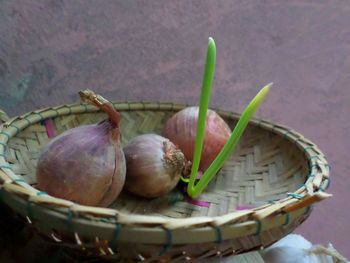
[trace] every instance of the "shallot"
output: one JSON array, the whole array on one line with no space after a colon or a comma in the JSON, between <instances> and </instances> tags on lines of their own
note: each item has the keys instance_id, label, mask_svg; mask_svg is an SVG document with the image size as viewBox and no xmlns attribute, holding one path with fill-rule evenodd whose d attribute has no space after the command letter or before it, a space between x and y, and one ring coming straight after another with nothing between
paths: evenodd
<instances>
[{"instance_id":1,"label":"shallot","mask_svg":"<svg viewBox=\"0 0 350 263\"><path fill-rule=\"evenodd\" d=\"M171 191L177 184L183 172L185 172L186 162L184 155L171 141L157 134L143 134L132 139L124 149L127 164L126 189L137 195L148 198L153 198L161 196Z\"/></svg>"},{"instance_id":2,"label":"shallot","mask_svg":"<svg viewBox=\"0 0 350 263\"><path fill-rule=\"evenodd\" d=\"M194 152L199 108L197 107L188 107L174 114L166 123L163 129L162 135L167 138L180 148L188 160L192 161ZM206 117L205 135L199 168L202 172L206 170L219 153L229 138L231 133L231 130L228 125L215 111L208 109Z\"/></svg>"},{"instance_id":3,"label":"shallot","mask_svg":"<svg viewBox=\"0 0 350 263\"><path fill-rule=\"evenodd\" d=\"M44 191L53 196L73 201L83 205L100 206L108 206L114 201L121 191L125 181L126 168L125 159L120 142L120 133L119 126L120 116L109 101L89 90L86 90L79 93L83 100L98 107L107 113L109 118L97 124L89 125L85 125L67 130L55 138L47 145L39 159L36 172L37 180L37 186L40 190Z\"/></svg>"}]
</instances>

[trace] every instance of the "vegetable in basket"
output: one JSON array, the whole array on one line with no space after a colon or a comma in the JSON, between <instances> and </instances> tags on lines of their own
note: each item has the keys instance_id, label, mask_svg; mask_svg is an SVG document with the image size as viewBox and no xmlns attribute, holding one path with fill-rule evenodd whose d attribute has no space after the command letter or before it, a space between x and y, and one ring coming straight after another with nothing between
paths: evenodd
<instances>
[{"instance_id":1,"label":"vegetable in basket","mask_svg":"<svg viewBox=\"0 0 350 263\"><path fill-rule=\"evenodd\" d=\"M153 198L161 196L171 191L178 183L182 174L186 171L187 166L184 154L169 140L157 134L143 134L132 139L124 149L127 164L126 189L137 195L148 198Z\"/></svg>"},{"instance_id":2,"label":"vegetable in basket","mask_svg":"<svg viewBox=\"0 0 350 263\"><path fill-rule=\"evenodd\" d=\"M83 205L100 206L104 207L110 205L117 197L124 186L126 170L126 164L120 141L121 134L119 129L120 115L109 101L89 90L79 92L82 100L98 107L108 114L108 119L104 120L97 124L80 126L66 131L52 140L46 147L43 152L38 161L36 174L37 178L38 188L53 196L73 201Z\"/></svg>"},{"instance_id":3,"label":"vegetable in basket","mask_svg":"<svg viewBox=\"0 0 350 263\"><path fill-rule=\"evenodd\" d=\"M193 160L194 151L198 118L199 107L188 107L178 112L167 121L162 132L163 136L169 139L182 150L188 160ZM206 170L214 160L221 150L229 138L231 130L225 121L213 110L208 110L206 115L205 136L200 160L199 169L202 173Z\"/></svg>"}]
</instances>

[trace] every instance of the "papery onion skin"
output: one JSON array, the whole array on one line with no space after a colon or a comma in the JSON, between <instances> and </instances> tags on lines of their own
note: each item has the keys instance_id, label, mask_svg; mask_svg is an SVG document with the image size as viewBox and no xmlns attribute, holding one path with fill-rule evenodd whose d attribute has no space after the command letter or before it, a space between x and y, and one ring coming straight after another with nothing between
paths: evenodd
<instances>
[{"instance_id":1,"label":"papery onion skin","mask_svg":"<svg viewBox=\"0 0 350 263\"><path fill-rule=\"evenodd\" d=\"M173 115L166 123L163 128L162 135L167 138L179 147L184 154L186 159L192 161L193 159L196 135L199 107L188 107ZM229 138L231 133L231 129L228 125L215 111L208 109L206 119L206 124L205 135L201 157L200 165L199 167L200 171L205 171L210 165L219 153Z\"/></svg>"},{"instance_id":2,"label":"papery onion skin","mask_svg":"<svg viewBox=\"0 0 350 263\"><path fill-rule=\"evenodd\" d=\"M120 134L118 126L110 118L97 124L80 126L66 131L50 141L43 151L38 161L36 174L37 178L37 188L55 197L66 199L84 205L106 207L114 201L121 191L125 182L126 166L124 154L120 145Z\"/></svg>"},{"instance_id":3,"label":"papery onion skin","mask_svg":"<svg viewBox=\"0 0 350 263\"><path fill-rule=\"evenodd\" d=\"M133 138L124 149L124 153L126 158L127 168L127 173L125 186L127 190L139 196L150 198L159 197L168 193L176 186L186 164L184 154L171 142L167 139L159 135L153 134L145 134Z\"/></svg>"}]
</instances>

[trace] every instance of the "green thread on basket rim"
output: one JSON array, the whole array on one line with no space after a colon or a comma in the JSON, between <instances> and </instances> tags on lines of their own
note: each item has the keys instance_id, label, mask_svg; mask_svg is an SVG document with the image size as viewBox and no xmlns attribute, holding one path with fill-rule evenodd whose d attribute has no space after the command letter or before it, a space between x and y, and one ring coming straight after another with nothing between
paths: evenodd
<instances>
[{"instance_id":1,"label":"green thread on basket rim","mask_svg":"<svg viewBox=\"0 0 350 263\"><path fill-rule=\"evenodd\" d=\"M20 183L27 183L24 179L18 178L16 179L14 179L13 182Z\"/></svg>"},{"instance_id":2,"label":"green thread on basket rim","mask_svg":"<svg viewBox=\"0 0 350 263\"><path fill-rule=\"evenodd\" d=\"M219 226L215 226L213 227L216 233L216 238L217 236L215 243L219 243L218 244L222 243L223 240L222 235L222 230Z\"/></svg>"},{"instance_id":3,"label":"green thread on basket rim","mask_svg":"<svg viewBox=\"0 0 350 263\"><path fill-rule=\"evenodd\" d=\"M290 213L286 213L285 218L285 222L282 224L285 226L289 224L291 217Z\"/></svg>"},{"instance_id":4,"label":"green thread on basket rim","mask_svg":"<svg viewBox=\"0 0 350 263\"><path fill-rule=\"evenodd\" d=\"M23 117L21 120L26 120L28 122L28 126L33 124L28 118L28 116Z\"/></svg>"},{"instance_id":5,"label":"green thread on basket rim","mask_svg":"<svg viewBox=\"0 0 350 263\"><path fill-rule=\"evenodd\" d=\"M255 221L256 223L256 233L255 231L254 236L260 235L262 228L262 222L259 220Z\"/></svg>"},{"instance_id":6,"label":"green thread on basket rim","mask_svg":"<svg viewBox=\"0 0 350 263\"><path fill-rule=\"evenodd\" d=\"M33 221L33 208L32 210L33 206L33 202L31 201L27 201L26 210L27 208L27 216L32 223Z\"/></svg>"},{"instance_id":7,"label":"green thread on basket rim","mask_svg":"<svg viewBox=\"0 0 350 263\"><path fill-rule=\"evenodd\" d=\"M315 174L311 173L309 174L308 174L307 178L309 179L310 178L314 178L315 176Z\"/></svg>"},{"instance_id":8,"label":"green thread on basket rim","mask_svg":"<svg viewBox=\"0 0 350 263\"><path fill-rule=\"evenodd\" d=\"M331 171L332 168L330 164L326 163L323 165L328 168L328 171Z\"/></svg>"},{"instance_id":9,"label":"green thread on basket rim","mask_svg":"<svg viewBox=\"0 0 350 263\"><path fill-rule=\"evenodd\" d=\"M113 236L110 242L110 244L113 250L116 246L117 240L120 234L122 227L123 226L119 223L116 223L116 225L115 229L113 233Z\"/></svg>"},{"instance_id":10,"label":"green thread on basket rim","mask_svg":"<svg viewBox=\"0 0 350 263\"><path fill-rule=\"evenodd\" d=\"M32 112L35 114L39 115L40 119L40 121L44 120L45 119L40 112Z\"/></svg>"},{"instance_id":11,"label":"green thread on basket rim","mask_svg":"<svg viewBox=\"0 0 350 263\"><path fill-rule=\"evenodd\" d=\"M315 159L319 159L319 155L314 155L312 156L311 156L307 159L311 160Z\"/></svg>"},{"instance_id":12,"label":"green thread on basket rim","mask_svg":"<svg viewBox=\"0 0 350 263\"><path fill-rule=\"evenodd\" d=\"M16 133L16 134L20 132L20 130L16 125L12 124L11 124L7 127L15 128L17 132Z\"/></svg>"},{"instance_id":13,"label":"green thread on basket rim","mask_svg":"<svg viewBox=\"0 0 350 263\"><path fill-rule=\"evenodd\" d=\"M308 152L309 149L313 150L313 147L311 146L306 146L308 147L304 147L303 149L305 153L309 153Z\"/></svg>"},{"instance_id":14,"label":"green thread on basket rim","mask_svg":"<svg viewBox=\"0 0 350 263\"><path fill-rule=\"evenodd\" d=\"M48 193L43 191L39 191L36 193L37 195L38 196L48 195Z\"/></svg>"},{"instance_id":15,"label":"green thread on basket rim","mask_svg":"<svg viewBox=\"0 0 350 263\"><path fill-rule=\"evenodd\" d=\"M292 197L297 199L301 199L305 196L304 195L296 193L287 193L288 198L289 197Z\"/></svg>"},{"instance_id":16,"label":"green thread on basket rim","mask_svg":"<svg viewBox=\"0 0 350 263\"><path fill-rule=\"evenodd\" d=\"M0 165L0 169L8 169L12 171L12 167L9 165ZM16 180L16 179L15 178L15 180Z\"/></svg>"},{"instance_id":17,"label":"green thread on basket rim","mask_svg":"<svg viewBox=\"0 0 350 263\"><path fill-rule=\"evenodd\" d=\"M283 134L283 138L286 139L290 136L289 135L287 135L293 133L289 130L288 130Z\"/></svg>"},{"instance_id":18,"label":"green thread on basket rim","mask_svg":"<svg viewBox=\"0 0 350 263\"><path fill-rule=\"evenodd\" d=\"M330 178L328 178L324 180L321 187L320 186L320 191L324 192L329 188L330 184L331 183ZM325 186L322 185L326 184L325 185Z\"/></svg>"},{"instance_id":19,"label":"green thread on basket rim","mask_svg":"<svg viewBox=\"0 0 350 263\"><path fill-rule=\"evenodd\" d=\"M69 208L68 211L66 223L67 231L72 232L72 222L74 215L73 213Z\"/></svg>"},{"instance_id":20,"label":"green thread on basket rim","mask_svg":"<svg viewBox=\"0 0 350 263\"><path fill-rule=\"evenodd\" d=\"M172 239L173 239L172 235L172 231L166 228L164 228L164 229L166 233L166 242L159 253L159 256L161 256L165 254L172 246Z\"/></svg>"},{"instance_id":21,"label":"green thread on basket rim","mask_svg":"<svg viewBox=\"0 0 350 263\"><path fill-rule=\"evenodd\" d=\"M2 135L6 136L8 140L9 140L11 136L7 133L3 131L2 132L1 130L0 135Z\"/></svg>"},{"instance_id":22,"label":"green thread on basket rim","mask_svg":"<svg viewBox=\"0 0 350 263\"><path fill-rule=\"evenodd\" d=\"M69 110L68 114L72 114L72 111L71 106L65 105L65 107L69 109Z\"/></svg>"},{"instance_id":23,"label":"green thread on basket rim","mask_svg":"<svg viewBox=\"0 0 350 263\"><path fill-rule=\"evenodd\" d=\"M56 116L52 117L54 118L60 116L60 115L59 111L55 108L51 108L50 110L52 110L56 112Z\"/></svg>"},{"instance_id":24,"label":"green thread on basket rim","mask_svg":"<svg viewBox=\"0 0 350 263\"><path fill-rule=\"evenodd\" d=\"M8 145L2 142L0 142L0 145L4 147L5 149L7 146Z\"/></svg>"}]
</instances>

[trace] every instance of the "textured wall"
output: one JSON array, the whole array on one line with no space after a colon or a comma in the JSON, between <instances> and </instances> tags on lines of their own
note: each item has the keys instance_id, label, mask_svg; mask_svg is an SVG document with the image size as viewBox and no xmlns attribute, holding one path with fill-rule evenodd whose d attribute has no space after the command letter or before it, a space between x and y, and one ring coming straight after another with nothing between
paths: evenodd
<instances>
[{"instance_id":1,"label":"textured wall","mask_svg":"<svg viewBox=\"0 0 350 263\"><path fill-rule=\"evenodd\" d=\"M13 115L42 107L77 101L77 89L92 88L111 99L120 101L155 100L197 103L202 74L203 63L208 35L214 37L217 43L218 57L215 83L211 105L229 110L240 111L261 86L272 81L276 84L258 115L294 128L315 142L326 154L332 166L332 185L329 191L335 196L316 207L310 219L297 230L314 242L331 242L345 255L350 257L349 189L350 185L348 156L350 128L349 120L350 108L350 1L267 1L252 0L238 1L79 1L60 0L40 1L1 0L0 5L0 108Z\"/></svg>"}]
</instances>

